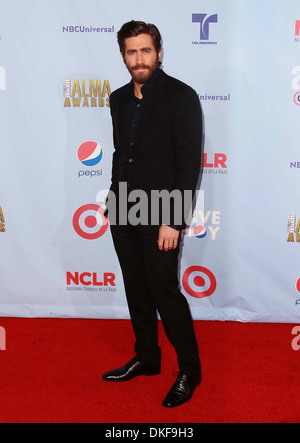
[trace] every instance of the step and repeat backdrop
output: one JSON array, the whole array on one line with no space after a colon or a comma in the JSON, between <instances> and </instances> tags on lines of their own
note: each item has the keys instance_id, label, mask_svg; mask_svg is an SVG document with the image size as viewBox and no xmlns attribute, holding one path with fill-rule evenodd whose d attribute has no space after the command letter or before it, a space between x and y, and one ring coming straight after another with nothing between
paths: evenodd
<instances>
[{"instance_id":1,"label":"step and repeat backdrop","mask_svg":"<svg viewBox=\"0 0 300 443\"><path fill-rule=\"evenodd\" d=\"M163 68L166 73L192 86L200 97L205 125L202 184L192 220L184 235L179 272L181 287L190 304L194 319L254 322L300 322L300 160L299 137L300 103L300 16L299 1L235 0L151 0L145 1L125 0L0 0L0 316L102 318L129 318L121 272L113 247L109 226L103 218L104 196L110 185L113 144L110 111L110 93L130 81L129 75L120 55L116 37L122 24L132 19L155 23L163 35Z\"/></svg>"}]
</instances>

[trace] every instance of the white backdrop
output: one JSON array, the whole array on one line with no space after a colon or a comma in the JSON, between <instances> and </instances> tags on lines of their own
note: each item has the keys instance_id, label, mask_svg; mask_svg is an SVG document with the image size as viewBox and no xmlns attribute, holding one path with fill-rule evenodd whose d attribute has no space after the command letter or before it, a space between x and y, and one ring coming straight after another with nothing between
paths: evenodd
<instances>
[{"instance_id":1,"label":"white backdrop","mask_svg":"<svg viewBox=\"0 0 300 443\"><path fill-rule=\"evenodd\" d=\"M136 0L25 0L0 0L0 316L115 318L128 318L122 278L109 231L103 224L97 193L109 187L113 148L109 101L110 92L128 82L129 75L121 60L115 35L124 22L134 19L156 24L162 33L164 50L163 65L165 72L191 85L200 96L205 122L204 170L199 204L191 227L184 238L180 270L181 287L189 302L195 319L279 322L298 322L300 317L299 216L300 155L299 146L300 81L299 1L235 0L149 0L142 3Z\"/></svg>"}]
</instances>

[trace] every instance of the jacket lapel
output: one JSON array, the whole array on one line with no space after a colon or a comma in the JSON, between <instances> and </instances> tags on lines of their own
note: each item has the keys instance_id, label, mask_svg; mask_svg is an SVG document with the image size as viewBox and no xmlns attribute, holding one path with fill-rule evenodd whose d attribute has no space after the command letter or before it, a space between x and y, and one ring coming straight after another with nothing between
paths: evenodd
<instances>
[{"instance_id":1,"label":"jacket lapel","mask_svg":"<svg viewBox=\"0 0 300 443\"><path fill-rule=\"evenodd\" d=\"M156 106L158 105L161 97L164 92L167 81L167 75L161 70L160 74L148 96L146 97L145 102L143 106L141 117L137 129L135 139L135 145L142 134L145 125L151 118L151 117L155 111Z\"/></svg>"},{"instance_id":2,"label":"jacket lapel","mask_svg":"<svg viewBox=\"0 0 300 443\"><path fill-rule=\"evenodd\" d=\"M124 86L124 89L122 99L120 105L120 110L121 134L121 138L123 142L123 146L128 150L129 150L128 140L127 136L126 119L127 99L128 95L128 89L130 84Z\"/></svg>"},{"instance_id":3,"label":"jacket lapel","mask_svg":"<svg viewBox=\"0 0 300 443\"><path fill-rule=\"evenodd\" d=\"M142 134L144 126L151 118L155 109L159 102L161 96L164 92L167 81L168 76L161 70L160 74L158 78L152 88L149 94L145 99L145 103L143 105L142 113L140 119L137 129L134 144L134 146ZM121 125L121 134L122 144L128 152L132 150L131 149L128 144L126 121L127 121L126 116L128 90L130 83L123 87L123 93L121 98L119 112Z\"/></svg>"}]
</instances>

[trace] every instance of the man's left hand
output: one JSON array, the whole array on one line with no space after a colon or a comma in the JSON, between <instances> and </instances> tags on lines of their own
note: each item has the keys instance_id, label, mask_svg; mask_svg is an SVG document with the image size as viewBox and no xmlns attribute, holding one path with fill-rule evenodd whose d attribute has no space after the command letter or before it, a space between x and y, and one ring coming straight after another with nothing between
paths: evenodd
<instances>
[{"instance_id":1,"label":"man's left hand","mask_svg":"<svg viewBox=\"0 0 300 443\"><path fill-rule=\"evenodd\" d=\"M158 246L160 250L168 251L177 248L180 231L177 230L170 227L166 225L162 225L159 230L159 233Z\"/></svg>"}]
</instances>

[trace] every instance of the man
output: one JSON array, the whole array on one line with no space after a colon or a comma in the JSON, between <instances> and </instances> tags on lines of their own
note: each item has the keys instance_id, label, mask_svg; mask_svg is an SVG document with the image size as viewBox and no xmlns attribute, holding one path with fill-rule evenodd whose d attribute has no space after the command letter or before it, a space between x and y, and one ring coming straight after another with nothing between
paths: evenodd
<instances>
[{"instance_id":1,"label":"man","mask_svg":"<svg viewBox=\"0 0 300 443\"><path fill-rule=\"evenodd\" d=\"M119 194L120 184L126 183L128 193L139 189L150 197L152 190L178 191L181 197L188 190L194 195L200 171L202 128L201 110L198 96L189 86L165 74L160 68L162 51L160 34L155 25L132 21L123 25L118 34L118 41L123 60L132 77L131 82L113 93L110 98L115 150L113 159L111 191L116 195L117 200L125 200ZM178 224L178 214L171 214L168 222L164 223L159 211L159 222L155 225L151 224L151 204L149 204L149 223L132 224L120 222L120 213L116 218L116 223L111 226L112 237L123 275L124 283L131 319L136 339L135 350L136 356L124 366L104 374L103 380L113 382L125 382L142 375L158 375L161 370L161 350L158 345L157 322L157 310L160 316L167 336L174 347L178 357L179 373L176 381L163 402L164 406L170 408L178 406L190 400L196 388L201 382L201 368L197 343L193 328L193 324L187 300L180 291L178 279L178 257L181 231L185 226L183 211L179 210L181 217ZM108 214L111 219L111 206L107 202ZM175 206L170 205L170 212Z\"/></svg>"}]
</instances>

